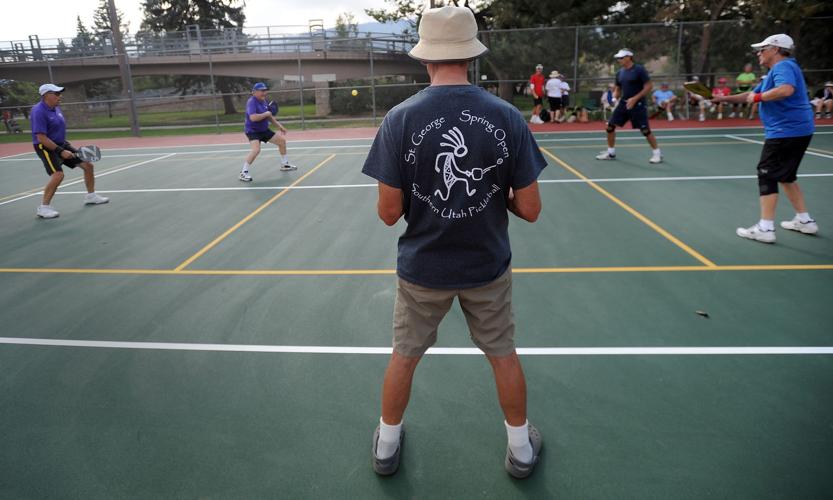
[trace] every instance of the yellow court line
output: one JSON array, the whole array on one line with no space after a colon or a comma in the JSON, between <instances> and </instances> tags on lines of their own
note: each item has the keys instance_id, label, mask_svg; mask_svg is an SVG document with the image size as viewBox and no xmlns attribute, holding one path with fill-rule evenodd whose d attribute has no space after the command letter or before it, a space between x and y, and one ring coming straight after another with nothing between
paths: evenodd
<instances>
[{"instance_id":1,"label":"yellow court line","mask_svg":"<svg viewBox=\"0 0 833 500\"><path fill-rule=\"evenodd\" d=\"M214 247L254 217L288 192L321 167L337 156L332 154L318 164L283 190L278 193L261 205L252 212L195 253L175 268L174 271L180 272L192 263Z\"/></svg>"},{"instance_id":2,"label":"yellow court line","mask_svg":"<svg viewBox=\"0 0 833 500\"><path fill-rule=\"evenodd\" d=\"M539 149L545 154L554 160L567 170L585 181L590 186L645 224L680 248L687 253L708 267L716 267L716 264L671 234L663 228L615 196L591 180L576 169L568 164L546 149L542 147Z\"/></svg>"},{"instance_id":3,"label":"yellow court line","mask_svg":"<svg viewBox=\"0 0 833 500\"><path fill-rule=\"evenodd\" d=\"M44 268L0 268L0 274L79 274L102 275L150 275L175 276L356 276L395 275L396 269L294 269L281 270L273 269L251 270L216 269L195 270L147 269ZM709 266L636 266L582 267L560 267L512 268L513 274L546 274L663 272L768 271L794 271L833 270L833 264L807 264L805 265L731 265Z\"/></svg>"}]
</instances>

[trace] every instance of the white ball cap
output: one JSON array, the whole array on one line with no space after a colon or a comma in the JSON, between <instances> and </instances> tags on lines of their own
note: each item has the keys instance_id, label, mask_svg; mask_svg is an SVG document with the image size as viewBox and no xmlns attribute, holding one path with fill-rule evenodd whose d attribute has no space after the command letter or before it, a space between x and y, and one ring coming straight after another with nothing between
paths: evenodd
<instances>
[{"instance_id":1,"label":"white ball cap","mask_svg":"<svg viewBox=\"0 0 833 500\"><path fill-rule=\"evenodd\" d=\"M49 92L64 92L64 87L57 86L51 83L40 85L39 90L39 94L42 96Z\"/></svg>"},{"instance_id":2,"label":"white ball cap","mask_svg":"<svg viewBox=\"0 0 833 500\"><path fill-rule=\"evenodd\" d=\"M774 35L771 35L761 42L751 45L752 48L758 49L769 46L773 46L791 50L794 49L794 43L793 39L789 36L785 34L778 34Z\"/></svg>"},{"instance_id":3,"label":"white ball cap","mask_svg":"<svg viewBox=\"0 0 833 500\"><path fill-rule=\"evenodd\" d=\"M614 58L617 59L629 56L633 57L633 52L629 49L625 48L621 48L614 56Z\"/></svg>"}]
</instances>

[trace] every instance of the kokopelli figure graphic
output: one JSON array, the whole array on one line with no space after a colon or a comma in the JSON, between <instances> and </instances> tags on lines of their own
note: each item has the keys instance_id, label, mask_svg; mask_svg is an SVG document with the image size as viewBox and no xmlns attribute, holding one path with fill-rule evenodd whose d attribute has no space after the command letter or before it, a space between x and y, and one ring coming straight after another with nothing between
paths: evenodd
<instances>
[{"instance_id":1,"label":"kokopelli figure graphic","mask_svg":"<svg viewBox=\"0 0 833 500\"><path fill-rule=\"evenodd\" d=\"M436 190L434 194L439 196L444 201L448 201L452 187L459 182L463 182L468 196L473 196L477 190L470 187L468 178L477 181L482 180L485 173L497 166L495 165L485 168L475 168L471 170L463 170L458 167L456 158L464 158L468 153L468 151L463 134L457 127L453 127L441 137L450 142L441 142L439 145L452 148L452 150L444 152L438 154L435 161L435 171L443 173L443 180L446 190L444 195L440 189ZM439 166L442 160L442 168Z\"/></svg>"}]
</instances>

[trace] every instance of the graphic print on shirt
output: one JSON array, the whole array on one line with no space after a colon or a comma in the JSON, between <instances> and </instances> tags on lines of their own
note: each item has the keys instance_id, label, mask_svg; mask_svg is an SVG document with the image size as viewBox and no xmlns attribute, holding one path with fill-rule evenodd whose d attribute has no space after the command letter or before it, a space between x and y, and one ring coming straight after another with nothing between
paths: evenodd
<instances>
[{"instance_id":1,"label":"graphic print on shirt","mask_svg":"<svg viewBox=\"0 0 833 500\"><path fill-rule=\"evenodd\" d=\"M461 170L458 166L455 158L463 159L468 153L468 149L465 144L465 138L458 127L454 127L441 136L450 142L440 142L441 146L449 147L453 150L437 154L435 162L435 171L442 174L446 191L444 197L441 190L437 190L433 193L438 196L444 201L448 201L453 186L459 182L463 183L469 198L478 192L471 188L468 179L479 181L483 179L483 175L497 166L497 164L484 168L476 167L469 170ZM439 166L442 161L442 168Z\"/></svg>"},{"instance_id":2,"label":"graphic print on shirt","mask_svg":"<svg viewBox=\"0 0 833 500\"><path fill-rule=\"evenodd\" d=\"M417 132L411 134L411 146L405 156L406 163L416 166L419 148L431 143L426 160L433 162L433 171L438 177L431 190L425 190L415 181L411 190L414 197L428 205L435 215L448 219L462 219L475 216L484 210L501 189L487 174L502 165L509 157L509 148L506 142L507 132L484 117L475 115L469 110L463 110L456 119L437 118ZM494 157L482 164L484 157L488 158L492 156L482 150L484 142L495 144Z\"/></svg>"}]
</instances>

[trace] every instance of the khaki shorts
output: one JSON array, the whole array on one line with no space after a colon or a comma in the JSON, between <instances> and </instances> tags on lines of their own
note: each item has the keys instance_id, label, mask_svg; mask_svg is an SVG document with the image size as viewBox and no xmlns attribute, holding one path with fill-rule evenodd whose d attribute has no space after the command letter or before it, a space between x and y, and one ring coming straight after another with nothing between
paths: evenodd
<instances>
[{"instance_id":1,"label":"khaki shorts","mask_svg":"<svg viewBox=\"0 0 833 500\"><path fill-rule=\"evenodd\" d=\"M409 357L418 357L424 354L427 349L436 343L438 326L450 309L455 297L457 297L467 322L473 343L487 355L500 357L512 354L515 348L514 341L515 325L511 302L512 290L512 275L510 267L503 275L487 285L478 288L445 290L427 288L399 279L398 281L393 323L393 348L398 354Z\"/></svg>"}]
</instances>

